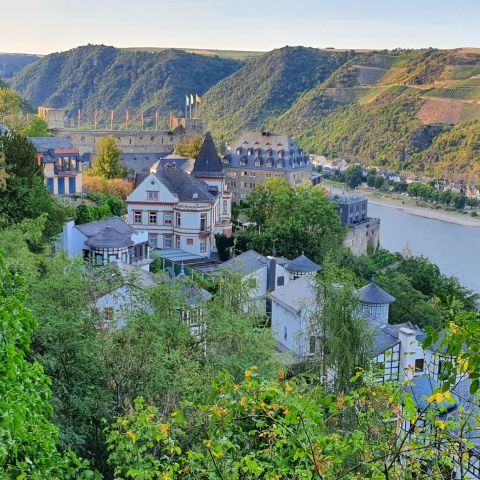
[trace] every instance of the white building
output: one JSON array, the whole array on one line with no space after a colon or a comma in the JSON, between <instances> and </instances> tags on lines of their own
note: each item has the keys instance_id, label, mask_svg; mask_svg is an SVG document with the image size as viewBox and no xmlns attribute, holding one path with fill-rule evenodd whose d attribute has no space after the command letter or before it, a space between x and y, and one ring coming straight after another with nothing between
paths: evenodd
<instances>
[{"instance_id":1,"label":"white building","mask_svg":"<svg viewBox=\"0 0 480 480\"><path fill-rule=\"evenodd\" d=\"M90 259L93 264L99 266L114 262L124 263L139 266L149 271L150 260L148 243L148 235L146 231L133 229L129 226L119 217L111 217L106 219L85 224L77 225L72 221L65 223L64 228L57 241L56 248L64 251L73 257L81 255Z\"/></svg>"},{"instance_id":2,"label":"white building","mask_svg":"<svg viewBox=\"0 0 480 480\"><path fill-rule=\"evenodd\" d=\"M133 228L147 231L149 246L168 250L174 248L209 258L212 251L216 251L214 234L218 233L230 236L232 231L231 218L231 195L227 190L221 163L211 135L207 133L198 158L190 174L175 168L162 168L160 164L155 165L150 174L137 176L135 190L127 197L128 222Z\"/></svg>"}]
</instances>

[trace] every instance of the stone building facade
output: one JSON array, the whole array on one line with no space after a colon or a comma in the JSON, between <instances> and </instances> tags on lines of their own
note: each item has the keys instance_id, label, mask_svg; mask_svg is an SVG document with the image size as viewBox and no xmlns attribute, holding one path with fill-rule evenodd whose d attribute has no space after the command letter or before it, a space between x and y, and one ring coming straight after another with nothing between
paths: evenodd
<instances>
[{"instance_id":1,"label":"stone building facade","mask_svg":"<svg viewBox=\"0 0 480 480\"><path fill-rule=\"evenodd\" d=\"M244 199L254 187L265 182L269 177L285 178L290 185L295 186L305 183L311 183L312 175L312 168L310 160L292 139L286 135L263 131L265 132L248 132L244 134L228 148L228 152L223 158L224 167L227 177L228 188L232 193L232 202L237 203Z\"/></svg>"},{"instance_id":2,"label":"stone building facade","mask_svg":"<svg viewBox=\"0 0 480 480\"><path fill-rule=\"evenodd\" d=\"M359 195L354 196L336 195L331 199L337 204L339 216L342 224L348 226L348 229L343 243L347 247L357 256L364 255L370 250L375 250L379 247L380 237L380 219L374 218L368 216L368 199Z\"/></svg>"}]
</instances>

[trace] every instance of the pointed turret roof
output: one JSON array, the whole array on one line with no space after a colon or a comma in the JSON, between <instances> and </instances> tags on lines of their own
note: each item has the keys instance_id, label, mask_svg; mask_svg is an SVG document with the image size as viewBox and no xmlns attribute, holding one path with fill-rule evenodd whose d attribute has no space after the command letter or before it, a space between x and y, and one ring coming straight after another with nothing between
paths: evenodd
<instances>
[{"instance_id":1,"label":"pointed turret roof","mask_svg":"<svg viewBox=\"0 0 480 480\"><path fill-rule=\"evenodd\" d=\"M214 142L210 132L207 132L198 157L193 167L192 174L196 176L223 176L223 167Z\"/></svg>"},{"instance_id":2,"label":"pointed turret roof","mask_svg":"<svg viewBox=\"0 0 480 480\"><path fill-rule=\"evenodd\" d=\"M308 273L314 273L320 271L320 266L312 261L302 253L303 254L287 264L286 269L291 272Z\"/></svg>"},{"instance_id":3,"label":"pointed turret roof","mask_svg":"<svg viewBox=\"0 0 480 480\"><path fill-rule=\"evenodd\" d=\"M359 290L359 299L361 303L368 304L388 304L393 303L396 299L378 286L374 283L370 283Z\"/></svg>"}]
</instances>

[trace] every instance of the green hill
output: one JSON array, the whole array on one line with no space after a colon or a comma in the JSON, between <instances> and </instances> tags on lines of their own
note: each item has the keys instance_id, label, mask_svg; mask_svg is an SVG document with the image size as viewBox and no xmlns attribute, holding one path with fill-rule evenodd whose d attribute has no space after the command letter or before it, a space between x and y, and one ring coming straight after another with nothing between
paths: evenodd
<instances>
[{"instance_id":1,"label":"green hill","mask_svg":"<svg viewBox=\"0 0 480 480\"><path fill-rule=\"evenodd\" d=\"M223 58L238 60L245 60L254 57L263 55L266 52L254 51L232 50L204 49L186 48L176 48L173 50L178 50L200 55L213 56L217 56ZM128 47L123 50L133 51L154 52L161 52L169 49L168 48L156 47Z\"/></svg>"},{"instance_id":2,"label":"green hill","mask_svg":"<svg viewBox=\"0 0 480 480\"><path fill-rule=\"evenodd\" d=\"M34 62L42 57L38 55L30 54L4 53L0 52L0 78L9 79L27 65Z\"/></svg>"},{"instance_id":3,"label":"green hill","mask_svg":"<svg viewBox=\"0 0 480 480\"><path fill-rule=\"evenodd\" d=\"M324 81L355 54L351 52L333 52L301 47L284 47L248 61L242 68L210 89L205 96L202 115L215 135L225 141L230 141L243 130L261 128L269 119L274 118L289 109L300 96Z\"/></svg>"},{"instance_id":4,"label":"green hill","mask_svg":"<svg viewBox=\"0 0 480 480\"><path fill-rule=\"evenodd\" d=\"M71 115L75 115L77 108L81 108L85 115L91 115L96 108L105 111L115 108L122 110L129 109L134 110L159 108L163 114L171 110L177 113L182 111L185 101L185 93L190 92L202 95L212 86L239 68L241 62L230 59L193 54L178 50L166 50L156 53L123 50L101 45L88 45L64 52L48 55L23 69L14 79L12 86L34 106L45 105L56 107L66 107Z\"/></svg>"}]
</instances>

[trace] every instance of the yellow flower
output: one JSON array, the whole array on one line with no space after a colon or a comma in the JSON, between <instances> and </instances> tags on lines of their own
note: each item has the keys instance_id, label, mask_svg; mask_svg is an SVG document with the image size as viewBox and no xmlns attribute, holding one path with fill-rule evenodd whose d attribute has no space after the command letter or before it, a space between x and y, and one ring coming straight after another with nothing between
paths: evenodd
<instances>
[{"instance_id":1,"label":"yellow flower","mask_svg":"<svg viewBox=\"0 0 480 480\"><path fill-rule=\"evenodd\" d=\"M165 423L163 423L159 425L159 430L160 428L161 433L165 440L168 437L169 425Z\"/></svg>"},{"instance_id":2,"label":"yellow flower","mask_svg":"<svg viewBox=\"0 0 480 480\"><path fill-rule=\"evenodd\" d=\"M287 395L294 390L293 389L289 384L290 383L286 382L285 387L285 394Z\"/></svg>"},{"instance_id":3,"label":"yellow flower","mask_svg":"<svg viewBox=\"0 0 480 480\"><path fill-rule=\"evenodd\" d=\"M239 386L241 385L236 385L238 384L234 385L233 389L235 390L233 391L239 391L241 387Z\"/></svg>"},{"instance_id":4,"label":"yellow flower","mask_svg":"<svg viewBox=\"0 0 480 480\"><path fill-rule=\"evenodd\" d=\"M251 371L257 371L258 369L258 367L254 365L254 366L251 367Z\"/></svg>"},{"instance_id":5,"label":"yellow flower","mask_svg":"<svg viewBox=\"0 0 480 480\"><path fill-rule=\"evenodd\" d=\"M243 396L240 402L240 404L243 408L244 407L246 406L248 399L247 401L247 397Z\"/></svg>"},{"instance_id":6,"label":"yellow flower","mask_svg":"<svg viewBox=\"0 0 480 480\"><path fill-rule=\"evenodd\" d=\"M437 419L436 424L441 430L444 430L445 428L445 422L440 420L438 420Z\"/></svg>"},{"instance_id":7,"label":"yellow flower","mask_svg":"<svg viewBox=\"0 0 480 480\"><path fill-rule=\"evenodd\" d=\"M130 439L133 445L134 444L136 443L136 437L134 433L130 431L127 431L126 434Z\"/></svg>"},{"instance_id":8,"label":"yellow flower","mask_svg":"<svg viewBox=\"0 0 480 480\"><path fill-rule=\"evenodd\" d=\"M251 378L251 370L246 370L245 373L245 378L248 380L252 379Z\"/></svg>"}]
</instances>

